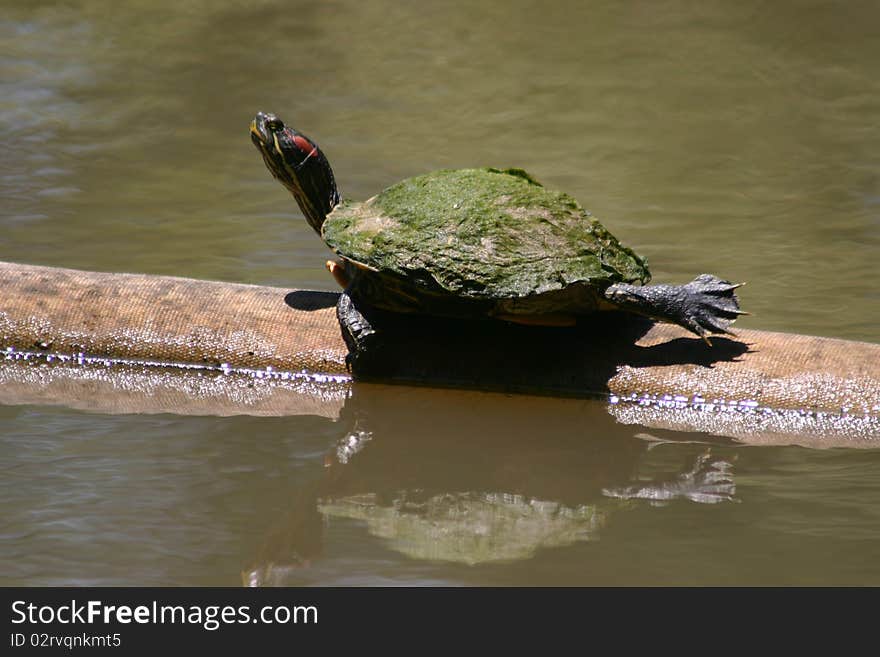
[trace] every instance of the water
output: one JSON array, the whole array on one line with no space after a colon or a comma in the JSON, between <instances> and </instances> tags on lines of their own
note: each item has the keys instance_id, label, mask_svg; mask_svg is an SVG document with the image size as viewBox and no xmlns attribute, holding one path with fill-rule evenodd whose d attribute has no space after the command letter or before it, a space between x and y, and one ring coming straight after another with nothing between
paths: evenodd
<instances>
[{"instance_id":1,"label":"water","mask_svg":"<svg viewBox=\"0 0 880 657\"><path fill-rule=\"evenodd\" d=\"M344 195L364 199L398 179L442 166L523 166L547 185L568 190L627 243L649 257L656 281L683 282L702 270L743 281L744 327L880 342L880 295L875 277L880 230L879 42L874 35L880 12L872 3L555 3L552 10L529 3L442 3L409 7L393 3L169 3L150 0L107 10L88 2L8 4L0 21L0 260L97 270L127 271L333 290L322 264L327 254L287 193L270 178L247 136L248 123L257 110L274 111L318 141L331 160ZM3 584L724 584L878 584L880 575L874 554L880 535L880 463L876 451L745 445L702 433L662 431L615 421L601 402L360 386L331 413L272 417L110 412L99 403L0 405L0 528ZM663 505L609 494L653 481L656 490L677 490L708 449L702 483L723 471L733 479L715 504L680 495ZM341 464L339 441L355 452ZM370 441L348 440L366 427Z\"/></svg>"}]
</instances>

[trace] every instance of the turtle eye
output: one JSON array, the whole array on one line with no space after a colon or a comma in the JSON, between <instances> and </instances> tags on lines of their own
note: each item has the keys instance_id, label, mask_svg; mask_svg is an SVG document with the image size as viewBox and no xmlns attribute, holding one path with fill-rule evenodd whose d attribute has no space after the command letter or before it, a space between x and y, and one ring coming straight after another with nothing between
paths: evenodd
<instances>
[{"instance_id":1,"label":"turtle eye","mask_svg":"<svg viewBox=\"0 0 880 657\"><path fill-rule=\"evenodd\" d=\"M269 129L274 132L282 130L284 127L284 123L278 118L274 116L268 119L266 124Z\"/></svg>"}]
</instances>

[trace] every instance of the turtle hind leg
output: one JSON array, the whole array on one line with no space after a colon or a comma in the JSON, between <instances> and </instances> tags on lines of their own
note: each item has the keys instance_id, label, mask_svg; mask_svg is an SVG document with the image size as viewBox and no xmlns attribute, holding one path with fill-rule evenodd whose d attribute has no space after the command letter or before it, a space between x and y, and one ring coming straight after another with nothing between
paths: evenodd
<instances>
[{"instance_id":1,"label":"turtle hind leg","mask_svg":"<svg viewBox=\"0 0 880 657\"><path fill-rule=\"evenodd\" d=\"M349 350L345 360L350 372L355 373L363 368L365 362L372 360L377 350L378 335L368 318L364 315L365 307L358 307L351 295L348 288L340 294L336 307L336 312L343 338Z\"/></svg>"},{"instance_id":2,"label":"turtle hind leg","mask_svg":"<svg viewBox=\"0 0 880 657\"><path fill-rule=\"evenodd\" d=\"M657 285L637 286L626 284L614 284L605 291L606 298L618 307L682 326L696 334L709 344L708 336L713 333L732 334L729 328L737 317L746 313L740 309L735 290L742 285L729 282L709 274L701 274L685 285Z\"/></svg>"}]
</instances>

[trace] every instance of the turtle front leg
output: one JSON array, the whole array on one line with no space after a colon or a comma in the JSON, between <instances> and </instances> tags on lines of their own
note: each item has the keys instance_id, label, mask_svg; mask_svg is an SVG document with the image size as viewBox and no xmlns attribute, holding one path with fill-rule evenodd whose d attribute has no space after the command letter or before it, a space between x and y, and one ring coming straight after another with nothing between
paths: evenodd
<instances>
[{"instance_id":1,"label":"turtle front leg","mask_svg":"<svg viewBox=\"0 0 880 657\"><path fill-rule=\"evenodd\" d=\"M349 370L354 372L362 367L364 361L376 351L377 333L371 324L358 307L351 295L350 288L342 291L336 306L336 312L343 338L349 350L346 360Z\"/></svg>"},{"instance_id":2,"label":"turtle front leg","mask_svg":"<svg viewBox=\"0 0 880 657\"><path fill-rule=\"evenodd\" d=\"M709 274L701 274L685 285L656 285L636 286L622 283L610 286L605 293L607 300L620 308L648 316L655 319L680 325L701 337L706 343L711 345L708 336L713 333L732 334L728 327L734 322L739 315L748 314L740 309L735 290L742 285L729 282Z\"/></svg>"}]
</instances>

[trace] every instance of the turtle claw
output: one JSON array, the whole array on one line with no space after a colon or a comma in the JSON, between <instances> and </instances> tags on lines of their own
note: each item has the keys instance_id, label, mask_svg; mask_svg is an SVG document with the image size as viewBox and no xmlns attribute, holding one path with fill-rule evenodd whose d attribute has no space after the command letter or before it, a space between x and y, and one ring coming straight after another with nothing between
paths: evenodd
<instances>
[{"instance_id":1,"label":"turtle claw","mask_svg":"<svg viewBox=\"0 0 880 657\"><path fill-rule=\"evenodd\" d=\"M735 290L741 286L708 274L702 274L681 287L681 301L679 305L680 324L700 336L707 344L712 345L707 336L712 333L734 335L728 327L744 312L740 310Z\"/></svg>"},{"instance_id":2,"label":"turtle claw","mask_svg":"<svg viewBox=\"0 0 880 657\"><path fill-rule=\"evenodd\" d=\"M747 314L739 308L739 304L735 291L743 284L733 283L709 274L701 274L685 285L659 285L637 286L617 283L606 290L606 298L622 308L682 326L699 336L706 344L711 346L709 334L733 334L729 327L740 315Z\"/></svg>"}]
</instances>

